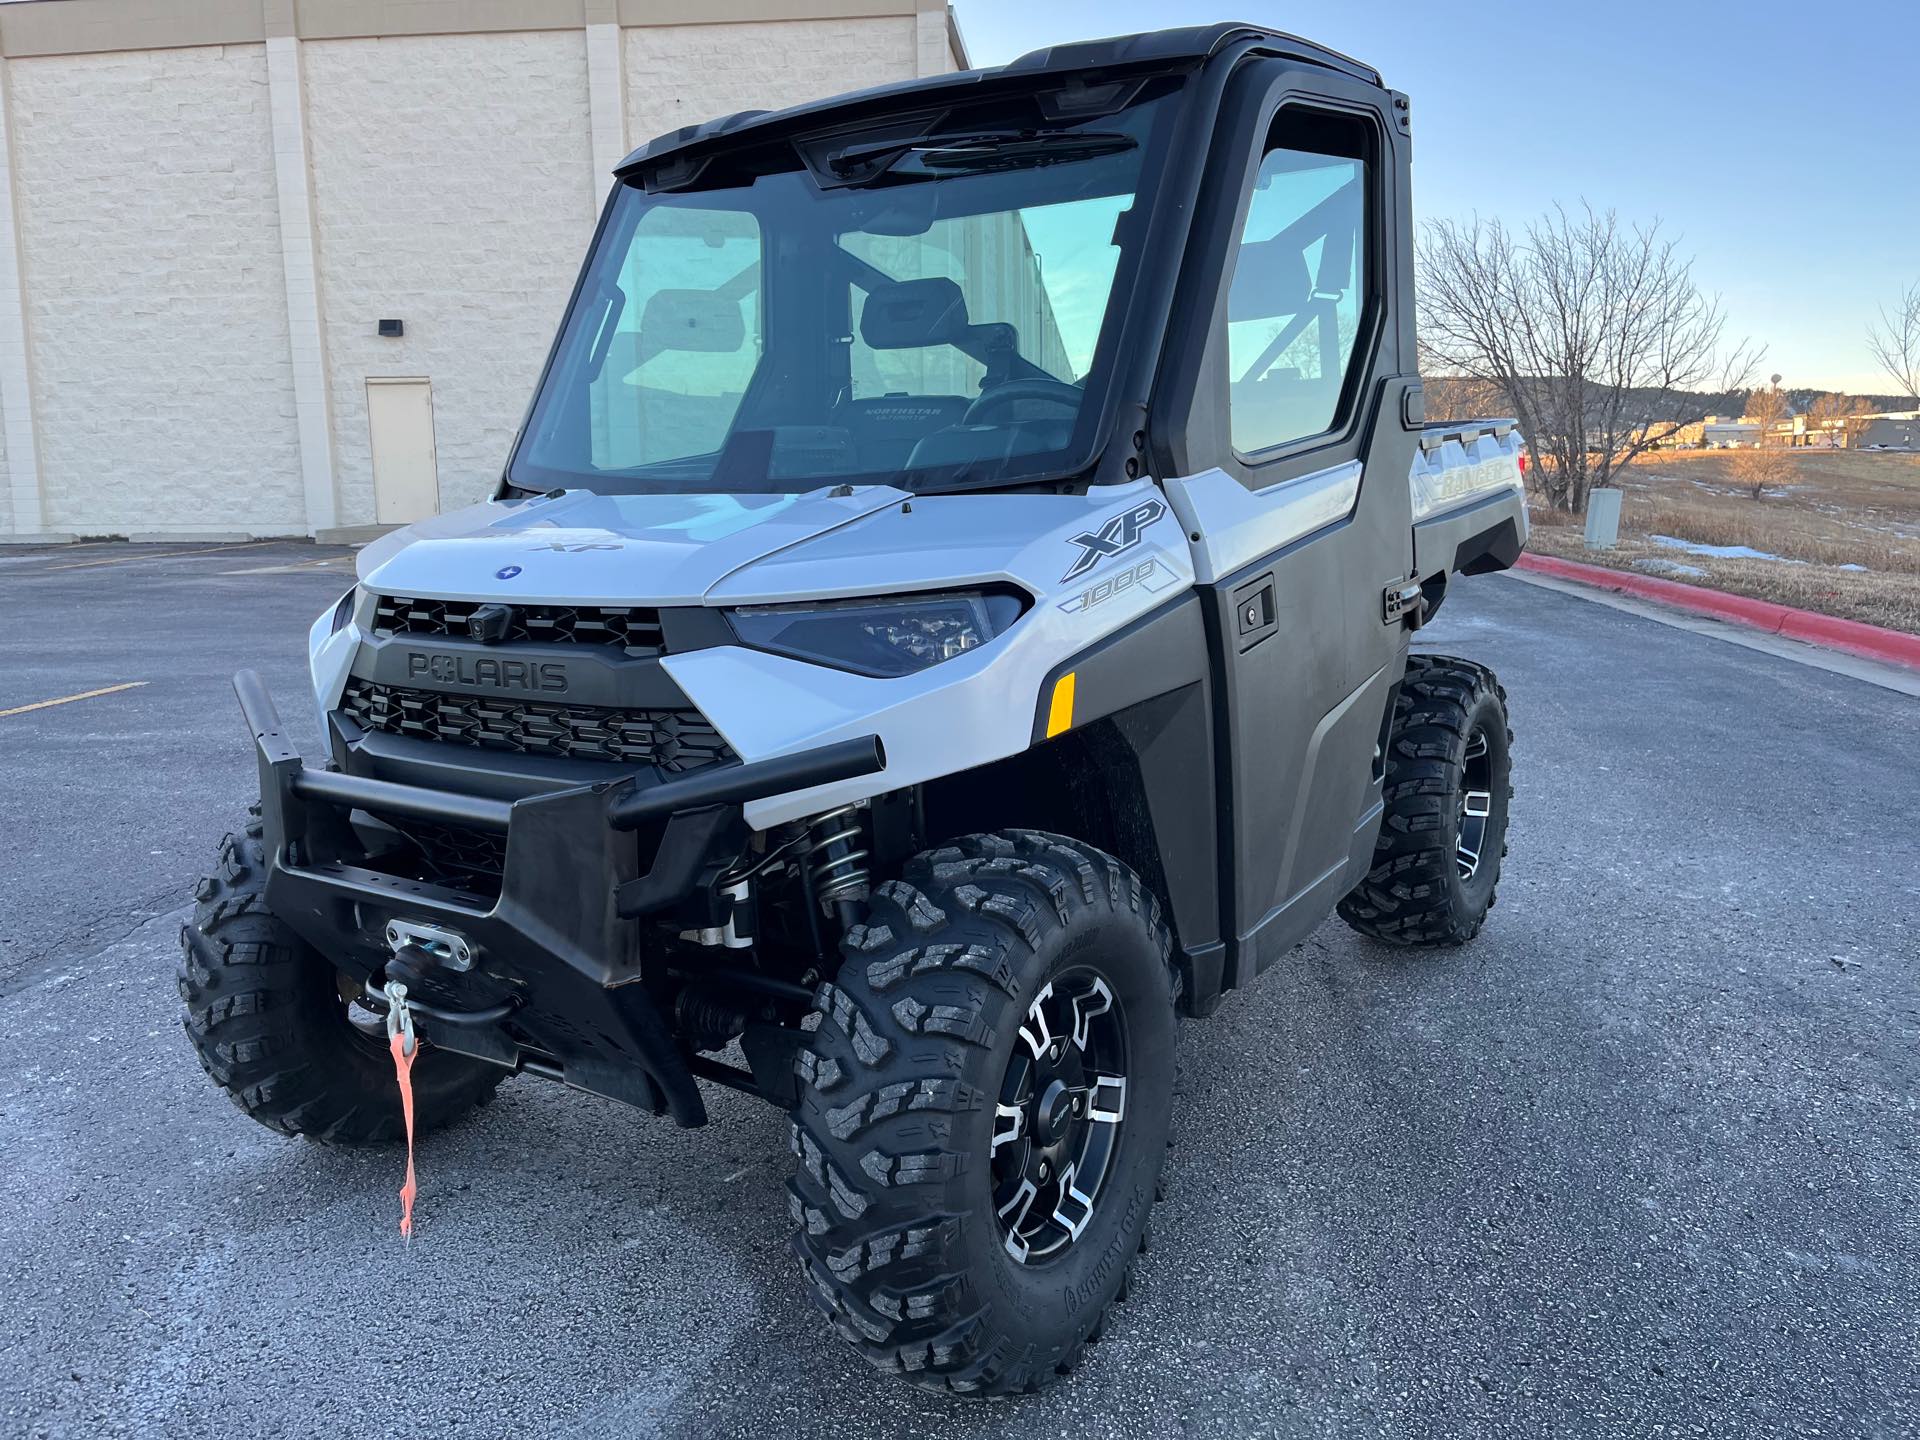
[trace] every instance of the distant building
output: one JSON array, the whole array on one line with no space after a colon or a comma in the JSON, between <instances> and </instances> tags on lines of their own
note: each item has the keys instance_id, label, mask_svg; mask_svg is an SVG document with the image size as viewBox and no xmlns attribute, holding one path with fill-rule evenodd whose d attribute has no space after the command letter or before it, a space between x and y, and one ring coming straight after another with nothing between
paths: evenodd
<instances>
[{"instance_id":1,"label":"distant building","mask_svg":"<svg viewBox=\"0 0 1920 1440\"><path fill-rule=\"evenodd\" d=\"M1701 443L1707 448L1742 448L1756 446L1760 443L1762 427L1758 422L1750 422L1735 418L1708 416L1701 427Z\"/></svg>"},{"instance_id":2,"label":"distant building","mask_svg":"<svg viewBox=\"0 0 1920 1440\"><path fill-rule=\"evenodd\" d=\"M1703 445L1705 422L1701 421L1682 423L1671 421L1656 421L1638 427L1637 433L1642 436L1651 436L1650 447L1657 449L1698 449Z\"/></svg>"},{"instance_id":3,"label":"distant building","mask_svg":"<svg viewBox=\"0 0 1920 1440\"><path fill-rule=\"evenodd\" d=\"M1845 443L1850 449L1879 448L1907 450L1920 450L1920 410L1905 412L1892 412L1848 417L1845 422Z\"/></svg>"}]
</instances>

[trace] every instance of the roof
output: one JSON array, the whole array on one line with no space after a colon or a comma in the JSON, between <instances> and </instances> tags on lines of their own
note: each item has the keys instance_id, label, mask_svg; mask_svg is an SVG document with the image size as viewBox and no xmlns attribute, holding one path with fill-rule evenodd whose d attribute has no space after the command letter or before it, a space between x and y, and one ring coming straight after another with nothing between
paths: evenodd
<instances>
[{"instance_id":1,"label":"roof","mask_svg":"<svg viewBox=\"0 0 1920 1440\"><path fill-rule=\"evenodd\" d=\"M1057 45L1029 52L1004 65L904 81L834 96L776 111L746 110L665 133L634 150L615 170L619 175L709 142L772 134L806 124L823 123L845 111L884 109L887 100L934 97L956 101L982 84L999 80L1026 80L1085 71L1205 60L1230 44L1256 42L1292 58L1339 71L1375 85L1382 83L1377 71L1342 54L1294 36L1260 26L1223 22Z\"/></svg>"}]
</instances>

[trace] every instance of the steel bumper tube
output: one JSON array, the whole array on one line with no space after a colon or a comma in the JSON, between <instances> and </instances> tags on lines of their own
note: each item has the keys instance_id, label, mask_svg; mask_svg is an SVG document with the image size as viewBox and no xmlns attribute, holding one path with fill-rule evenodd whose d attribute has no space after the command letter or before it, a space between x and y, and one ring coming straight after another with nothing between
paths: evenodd
<instances>
[{"instance_id":1,"label":"steel bumper tube","mask_svg":"<svg viewBox=\"0 0 1920 1440\"><path fill-rule=\"evenodd\" d=\"M683 1126L703 1123L705 1108L682 1050L641 982L641 928L632 919L686 898L713 845L739 826L739 806L756 799L879 771L885 760L874 736L753 763L729 764L645 784L631 775L506 801L304 767L259 676L241 670L233 684L256 749L268 870L267 901L274 914L342 971L365 983L387 964L386 921L404 919L444 926L468 939L475 966L421 999L439 1010L480 1015L504 1005L509 1013L497 1023L424 1024L423 1031L436 1044L672 1115ZM505 863L497 899L379 870L352 815L505 834ZM659 837L651 863L642 869L643 835Z\"/></svg>"}]
</instances>

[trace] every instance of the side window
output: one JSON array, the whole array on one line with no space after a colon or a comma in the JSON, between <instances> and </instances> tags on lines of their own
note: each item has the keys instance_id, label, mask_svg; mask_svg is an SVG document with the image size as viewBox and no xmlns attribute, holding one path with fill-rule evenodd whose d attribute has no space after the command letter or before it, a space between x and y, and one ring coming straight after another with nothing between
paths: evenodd
<instances>
[{"instance_id":1,"label":"side window","mask_svg":"<svg viewBox=\"0 0 1920 1440\"><path fill-rule=\"evenodd\" d=\"M1334 429L1366 306L1369 269L1367 221L1369 129L1358 119L1287 109L1278 116L1256 177L1228 295L1226 330L1231 438L1236 451L1249 456Z\"/></svg>"},{"instance_id":2,"label":"side window","mask_svg":"<svg viewBox=\"0 0 1920 1440\"><path fill-rule=\"evenodd\" d=\"M762 354L762 319L759 302L761 245L758 221L743 212L664 206L647 211L639 224L617 281L620 297L613 334L604 338L604 359L590 389L592 463L596 468L618 470L720 450Z\"/></svg>"}]
</instances>

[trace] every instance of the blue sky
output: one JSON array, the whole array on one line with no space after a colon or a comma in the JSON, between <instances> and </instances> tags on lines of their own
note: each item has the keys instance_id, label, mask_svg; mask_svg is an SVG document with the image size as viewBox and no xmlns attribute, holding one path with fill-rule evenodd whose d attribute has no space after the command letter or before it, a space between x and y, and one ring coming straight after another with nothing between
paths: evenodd
<instances>
[{"instance_id":1,"label":"blue sky","mask_svg":"<svg viewBox=\"0 0 1920 1440\"><path fill-rule=\"evenodd\" d=\"M1549 0L1438 4L1430 0L1238 0L1223 9L1149 0L953 0L974 64L996 64L1045 43L1230 18L1270 24L1356 55L1413 98L1416 214L1524 219L1559 201L1616 209L1625 220L1661 219L1696 259L1696 279L1724 299L1731 338L1750 337L1768 348L1761 373L1780 372L1784 385L1890 392L1865 350L1864 329L1877 310L1920 276L1920 0L1755 0L1742 4L1681 0L1570 4Z\"/></svg>"}]
</instances>

